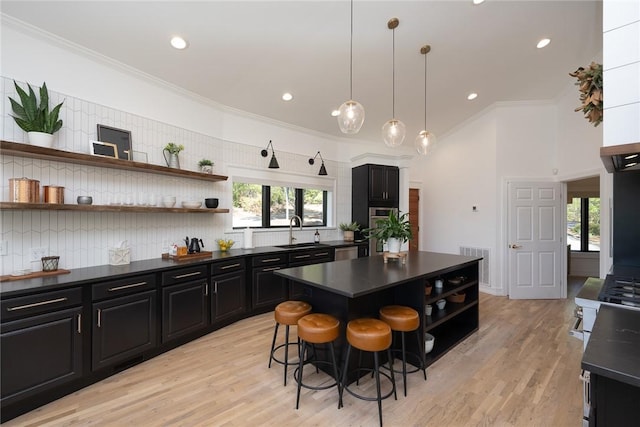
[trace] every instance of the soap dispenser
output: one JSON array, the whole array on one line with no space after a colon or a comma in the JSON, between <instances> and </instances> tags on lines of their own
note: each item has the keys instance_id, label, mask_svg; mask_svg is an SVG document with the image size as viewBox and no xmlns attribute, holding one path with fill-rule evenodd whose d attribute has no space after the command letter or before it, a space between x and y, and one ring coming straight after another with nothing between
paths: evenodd
<instances>
[{"instance_id":1,"label":"soap dispenser","mask_svg":"<svg viewBox=\"0 0 640 427\"><path fill-rule=\"evenodd\" d=\"M317 229L316 230L314 236L314 243L319 243L320 241L320 235Z\"/></svg>"}]
</instances>

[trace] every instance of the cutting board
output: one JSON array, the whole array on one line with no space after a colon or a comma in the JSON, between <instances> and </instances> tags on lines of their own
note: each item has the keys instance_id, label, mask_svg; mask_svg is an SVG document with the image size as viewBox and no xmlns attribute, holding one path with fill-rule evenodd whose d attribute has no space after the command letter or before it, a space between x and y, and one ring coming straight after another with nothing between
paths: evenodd
<instances>
[{"instance_id":1,"label":"cutting board","mask_svg":"<svg viewBox=\"0 0 640 427\"><path fill-rule=\"evenodd\" d=\"M43 271L35 272L19 276L15 276L9 275L0 276L0 282L4 282L22 280L37 278L47 277L65 274L69 274L70 272L69 270L60 269L53 271Z\"/></svg>"}]
</instances>

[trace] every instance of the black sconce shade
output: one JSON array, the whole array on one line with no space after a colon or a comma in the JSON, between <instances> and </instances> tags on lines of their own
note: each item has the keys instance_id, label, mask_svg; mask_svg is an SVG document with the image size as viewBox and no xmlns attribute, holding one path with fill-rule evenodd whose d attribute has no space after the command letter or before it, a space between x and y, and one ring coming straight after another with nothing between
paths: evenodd
<instances>
[{"instance_id":1,"label":"black sconce shade","mask_svg":"<svg viewBox=\"0 0 640 427\"><path fill-rule=\"evenodd\" d=\"M318 175L325 176L327 175L327 171L325 165L324 166L324 161L319 151L318 151L316 155L314 157L309 159L309 164L312 165L315 163L315 159L319 156L320 156L322 162L321 165Z\"/></svg>"},{"instance_id":2,"label":"black sconce shade","mask_svg":"<svg viewBox=\"0 0 640 427\"><path fill-rule=\"evenodd\" d=\"M262 150L261 151L261 156L263 157L267 157L268 155L268 150L269 146L271 146L272 154L271 160L270 160L268 168L273 169L279 169L279 165L275 156L275 152L272 145L272 141L270 140L266 148Z\"/></svg>"}]
</instances>

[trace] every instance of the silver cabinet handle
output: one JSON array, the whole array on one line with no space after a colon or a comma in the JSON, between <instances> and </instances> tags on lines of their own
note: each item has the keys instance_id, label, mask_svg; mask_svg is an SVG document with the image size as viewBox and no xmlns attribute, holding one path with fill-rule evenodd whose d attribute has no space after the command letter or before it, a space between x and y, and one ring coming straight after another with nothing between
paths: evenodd
<instances>
[{"instance_id":1,"label":"silver cabinet handle","mask_svg":"<svg viewBox=\"0 0 640 427\"><path fill-rule=\"evenodd\" d=\"M277 261L281 261L281 258L272 258L268 259L265 259L261 260L261 263L264 263Z\"/></svg>"},{"instance_id":2,"label":"silver cabinet handle","mask_svg":"<svg viewBox=\"0 0 640 427\"><path fill-rule=\"evenodd\" d=\"M300 259L312 257L311 256L310 254L305 254L307 255L298 255L293 257L296 259Z\"/></svg>"},{"instance_id":3,"label":"silver cabinet handle","mask_svg":"<svg viewBox=\"0 0 640 427\"><path fill-rule=\"evenodd\" d=\"M173 276L174 279L178 279L195 276L202 274L202 272L191 272L193 273L188 273L176 276Z\"/></svg>"},{"instance_id":4,"label":"silver cabinet handle","mask_svg":"<svg viewBox=\"0 0 640 427\"><path fill-rule=\"evenodd\" d=\"M262 269L263 272L274 271L274 270L278 270L282 267L276 266L278 267L274 267L266 268Z\"/></svg>"},{"instance_id":5,"label":"silver cabinet handle","mask_svg":"<svg viewBox=\"0 0 640 427\"><path fill-rule=\"evenodd\" d=\"M98 309L97 312L97 327L100 328L101 326L101 309Z\"/></svg>"},{"instance_id":6,"label":"silver cabinet handle","mask_svg":"<svg viewBox=\"0 0 640 427\"><path fill-rule=\"evenodd\" d=\"M136 287L143 286L147 284L146 280L145 282L141 282L132 284L124 285L111 288L108 289L108 292L111 292L126 289Z\"/></svg>"},{"instance_id":7,"label":"silver cabinet handle","mask_svg":"<svg viewBox=\"0 0 640 427\"><path fill-rule=\"evenodd\" d=\"M218 282L216 281L214 281L214 293L217 294L218 290L217 292Z\"/></svg>"},{"instance_id":8,"label":"silver cabinet handle","mask_svg":"<svg viewBox=\"0 0 640 427\"><path fill-rule=\"evenodd\" d=\"M221 271L222 270L230 268L238 267L241 265L238 263L234 263L236 264L232 264L220 267Z\"/></svg>"},{"instance_id":9,"label":"silver cabinet handle","mask_svg":"<svg viewBox=\"0 0 640 427\"><path fill-rule=\"evenodd\" d=\"M78 334L81 334L82 330L81 331L81 326L82 314L78 314L77 317L77 330Z\"/></svg>"},{"instance_id":10,"label":"silver cabinet handle","mask_svg":"<svg viewBox=\"0 0 640 427\"><path fill-rule=\"evenodd\" d=\"M68 297L62 297L60 298L34 303L13 307L9 307L8 306L7 311L14 311L26 309L39 306L51 304L59 302L66 301Z\"/></svg>"},{"instance_id":11,"label":"silver cabinet handle","mask_svg":"<svg viewBox=\"0 0 640 427\"><path fill-rule=\"evenodd\" d=\"M209 294L209 285L207 284L205 284L205 294L203 295L208 296Z\"/></svg>"},{"instance_id":12,"label":"silver cabinet handle","mask_svg":"<svg viewBox=\"0 0 640 427\"><path fill-rule=\"evenodd\" d=\"M318 253L314 255L316 257L327 256L330 254L327 252L323 252L325 253Z\"/></svg>"}]
</instances>

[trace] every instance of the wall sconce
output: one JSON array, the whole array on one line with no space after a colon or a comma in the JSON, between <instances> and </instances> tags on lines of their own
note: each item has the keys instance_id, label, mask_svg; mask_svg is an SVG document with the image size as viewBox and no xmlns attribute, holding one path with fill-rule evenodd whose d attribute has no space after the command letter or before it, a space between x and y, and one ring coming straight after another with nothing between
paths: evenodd
<instances>
[{"instance_id":1,"label":"wall sconce","mask_svg":"<svg viewBox=\"0 0 640 427\"><path fill-rule=\"evenodd\" d=\"M272 155L268 168L273 169L278 169L279 165L275 156L275 152L272 145L272 141L270 140L266 148L262 150L261 151L261 156L263 157L267 157L268 155L268 149L270 145L271 147Z\"/></svg>"},{"instance_id":2,"label":"wall sconce","mask_svg":"<svg viewBox=\"0 0 640 427\"><path fill-rule=\"evenodd\" d=\"M324 161L320 153L320 151L318 151L316 155L312 158L311 157L308 161L310 165L314 165L315 161L315 160L319 155L320 157L322 162L319 171L318 175L325 176L327 175L327 171L324 164Z\"/></svg>"}]
</instances>

